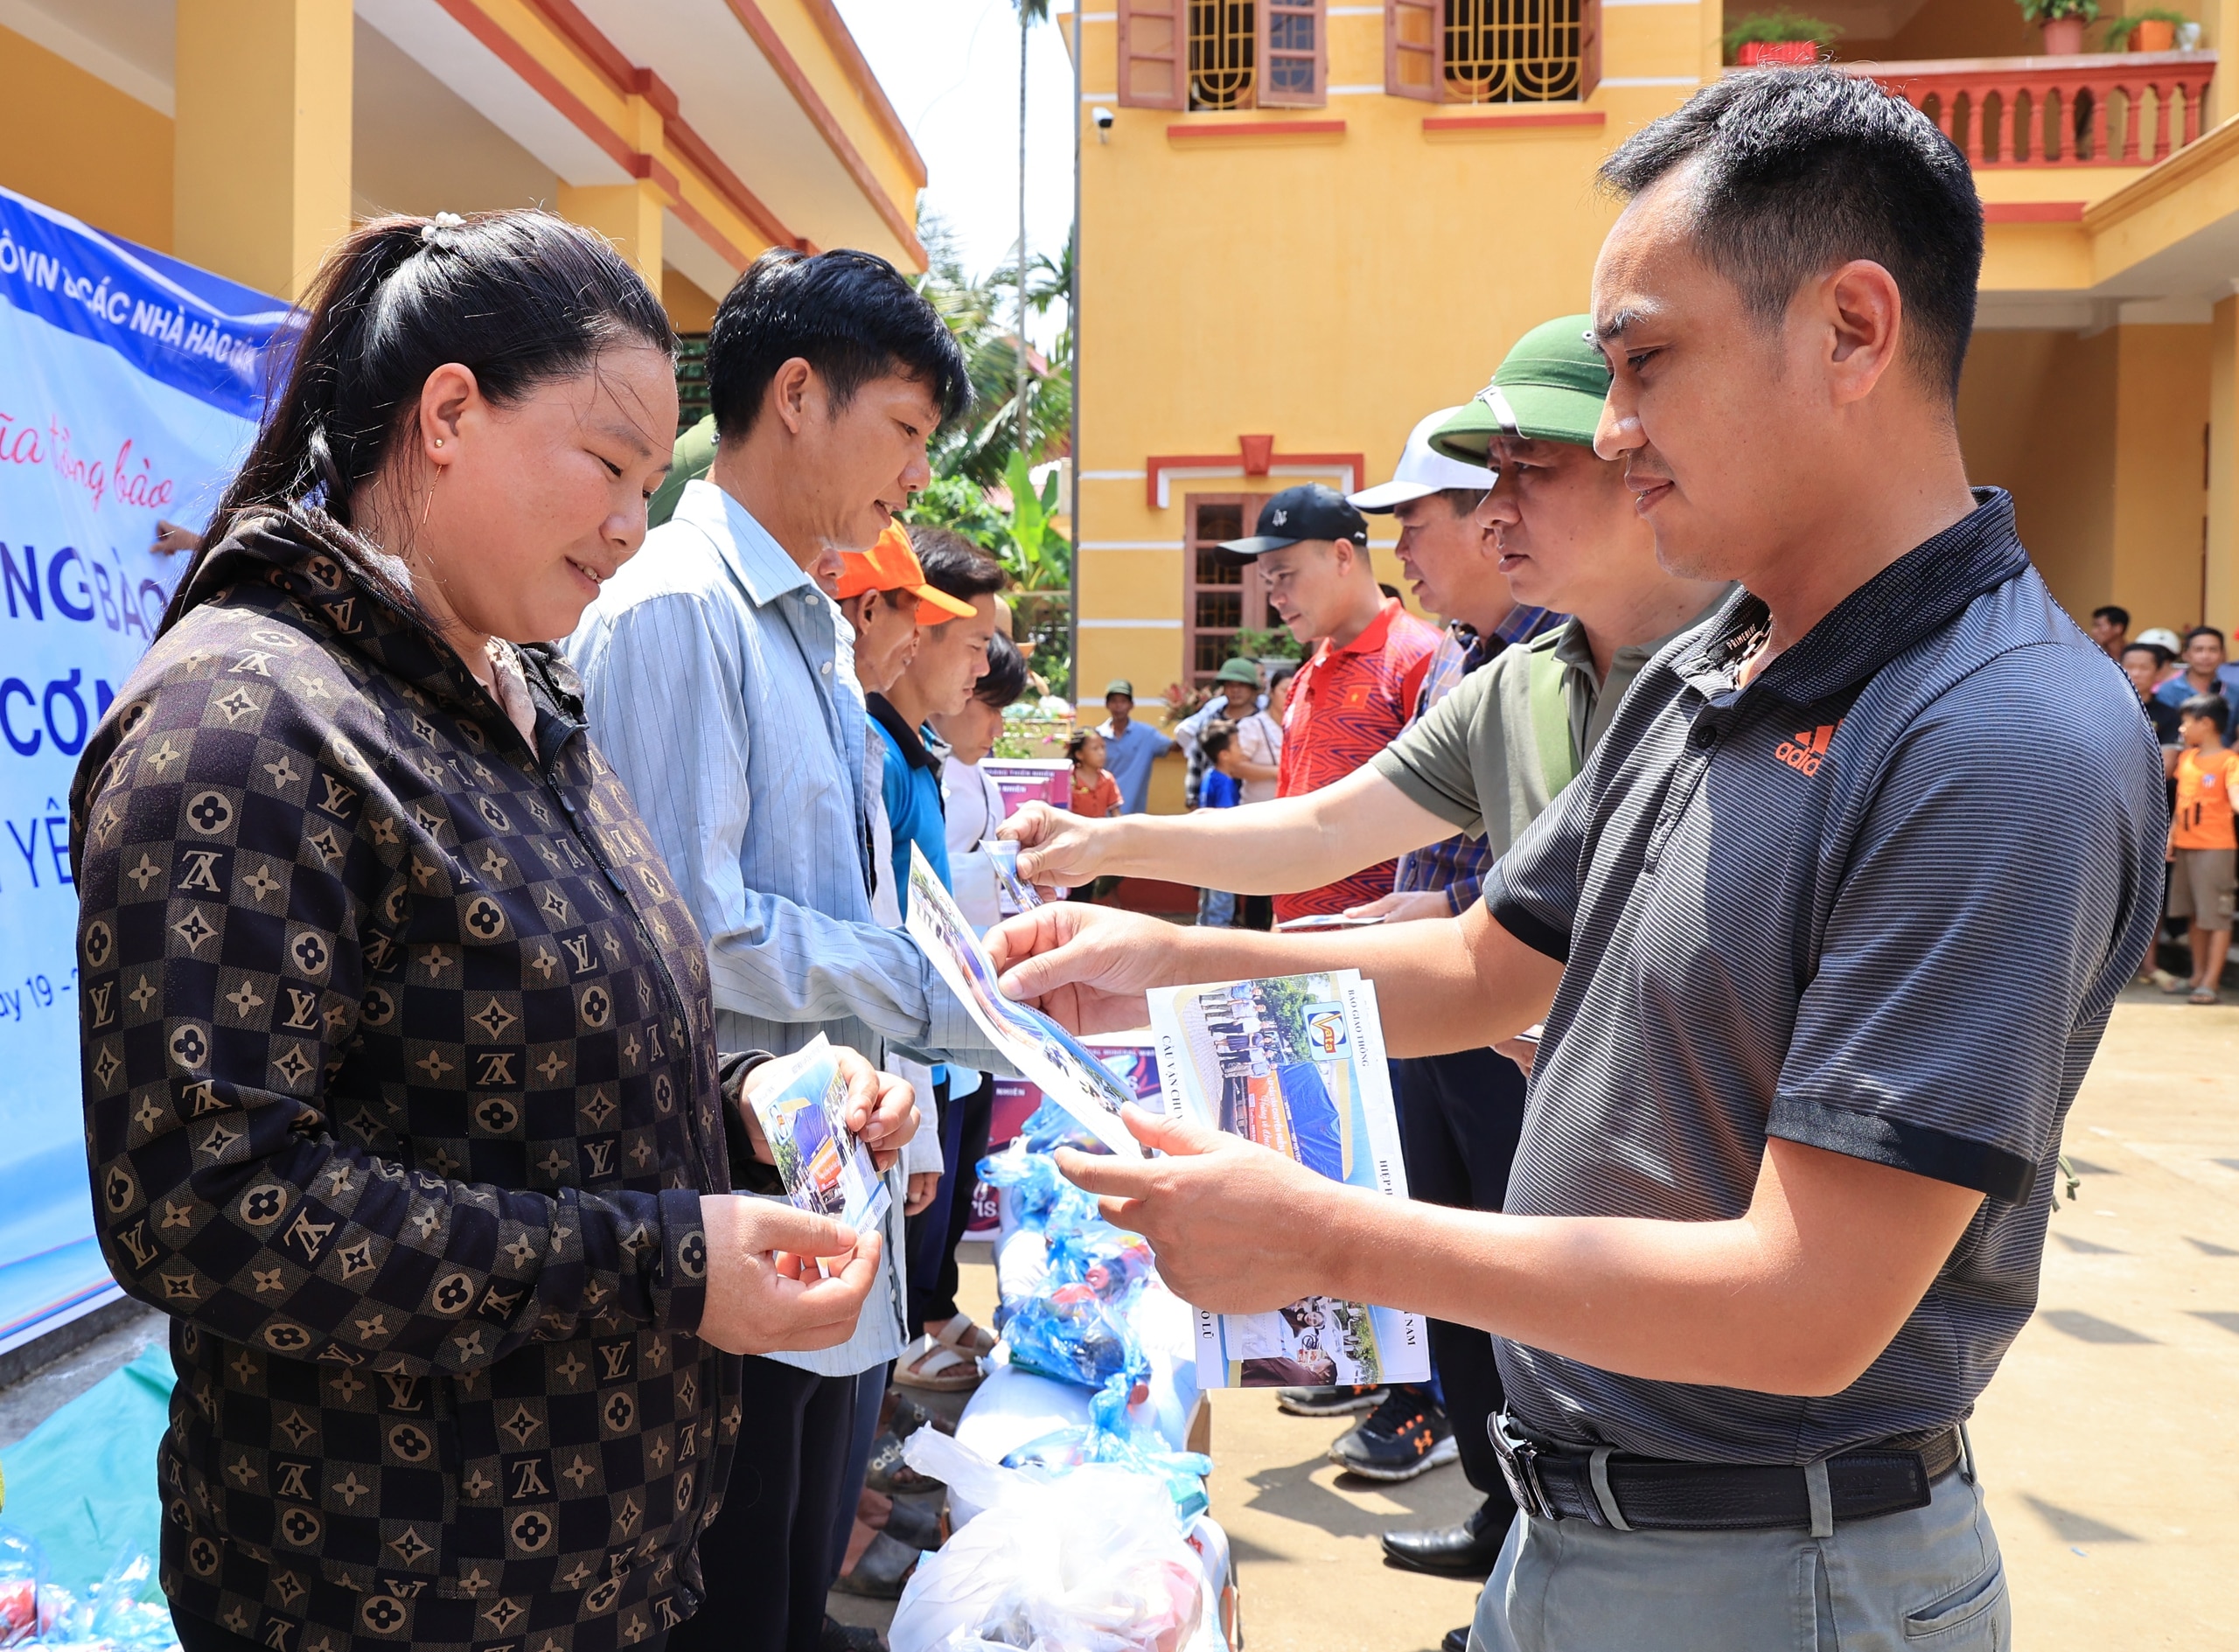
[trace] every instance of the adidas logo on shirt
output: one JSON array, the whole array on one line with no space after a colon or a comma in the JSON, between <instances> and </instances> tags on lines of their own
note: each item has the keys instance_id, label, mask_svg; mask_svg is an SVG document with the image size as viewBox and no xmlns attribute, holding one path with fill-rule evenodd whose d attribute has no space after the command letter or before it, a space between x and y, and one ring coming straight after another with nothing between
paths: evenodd
<instances>
[{"instance_id":1,"label":"adidas logo on shirt","mask_svg":"<svg viewBox=\"0 0 2239 1652\"><path fill-rule=\"evenodd\" d=\"M1838 720L1834 723L1819 726L1816 730L1800 731L1780 744L1775 754L1780 761L1808 777L1816 775L1833 735L1839 725Z\"/></svg>"}]
</instances>

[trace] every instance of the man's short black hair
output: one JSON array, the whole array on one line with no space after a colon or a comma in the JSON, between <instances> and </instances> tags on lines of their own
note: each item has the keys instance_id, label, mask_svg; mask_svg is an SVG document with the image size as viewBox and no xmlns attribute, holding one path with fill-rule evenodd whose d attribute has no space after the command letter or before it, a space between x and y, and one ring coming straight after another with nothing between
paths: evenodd
<instances>
[{"instance_id":1,"label":"man's short black hair","mask_svg":"<svg viewBox=\"0 0 2239 1652\"><path fill-rule=\"evenodd\" d=\"M708 336L705 372L718 439L738 440L751 429L771 383L785 362L797 357L807 361L827 385L835 409L844 408L864 385L886 374L901 373L924 384L945 423L966 412L973 396L962 350L936 310L884 259L847 249L809 254L791 249L772 249L756 260L722 298Z\"/></svg>"},{"instance_id":2,"label":"man's short black hair","mask_svg":"<svg viewBox=\"0 0 2239 1652\"><path fill-rule=\"evenodd\" d=\"M2166 666L2173 658L2166 648L2158 644L2132 640L2126 643L2122 651L2123 657L2126 659L2129 653L2134 652L2146 652L2152 656L2158 668Z\"/></svg>"},{"instance_id":3,"label":"man's short black hair","mask_svg":"<svg viewBox=\"0 0 2239 1652\"><path fill-rule=\"evenodd\" d=\"M2212 719L2220 731L2229 725L2230 712L2229 702L2220 694L2192 695L2180 705L2180 717L2186 719L2204 718Z\"/></svg>"},{"instance_id":4,"label":"man's short black hair","mask_svg":"<svg viewBox=\"0 0 2239 1652\"><path fill-rule=\"evenodd\" d=\"M1011 638L999 632L990 638L987 654L987 668L974 684L973 696L982 703L1000 711L1019 700L1028 688L1028 668L1025 658Z\"/></svg>"},{"instance_id":5,"label":"man's short black hair","mask_svg":"<svg viewBox=\"0 0 2239 1652\"><path fill-rule=\"evenodd\" d=\"M2092 611L2091 617L2094 621L2105 620L2126 633L2131 622L2131 617L2127 610L2117 605L2108 604L2098 607Z\"/></svg>"},{"instance_id":6,"label":"man's short black hair","mask_svg":"<svg viewBox=\"0 0 2239 1652\"><path fill-rule=\"evenodd\" d=\"M2186 632L2183 639L2187 648L2196 638L2202 636L2212 636L2218 641L2220 647L2226 645L2225 634L2219 629L2211 625L2201 624L2192 628Z\"/></svg>"},{"instance_id":7,"label":"man's short black hair","mask_svg":"<svg viewBox=\"0 0 2239 1652\"><path fill-rule=\"evenodd\" d=\"M924 571L927 583L945 595L967 602L999 592L1007 582L1000 562L958 533L944 527L912 525L908 531L911 547Z\"/></svg>"},{"instance_id":8,"label":"man's short black hair","mask_svg":"<svg viewBox=\"0 0 2239 1652\"><path fill-rule=\"evenodd\" d=\"M1801 285L1854 259L1871 260L1890 271L1901 295L1907 352L1923 377L1955 398L1973 322L1984 247L1984 214L1963 155L1926 115L1871 80L1827 66L1768 69L1729 75L1628 139L1601 165L1603 185L1629 199L1684 165L1693 164L1693 236L1704 260L1738 286L1747 306L1768 328L1779 324Z\"/></svg>"}]
</instances>

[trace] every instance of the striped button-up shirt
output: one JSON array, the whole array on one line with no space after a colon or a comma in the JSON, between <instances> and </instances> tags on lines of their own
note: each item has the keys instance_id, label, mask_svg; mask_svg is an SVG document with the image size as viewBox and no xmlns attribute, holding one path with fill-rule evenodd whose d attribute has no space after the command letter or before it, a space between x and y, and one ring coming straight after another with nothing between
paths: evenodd
<instances>
[{"instance_id":1,"label":"striped button-up shirt","mask_svg":"<svg viewBox=\"0 0 2239 1652\"><path fill-rule=\"evenodd\" d=\"M938 1059L952 1049L986 1063L978 1031L908 935L875 924L866 881L865 702L853 670L852 637L833 603L743 506L711 482L690 483L672 518L608 583L566 646L584 682L586 708L600 745L622 776L708 941L719 1048L790 1053L820 1034L879 1060L888 1042ZM902 1343L898 1308L875 1292L853 1340L830 1351L772 1356L825 1375L847 1375L896 1356ZM900 1257L898 1197L886 1252Z\"/></svg>"},{"instance_id":2,"label":"striped button-up shirt","mask_svg":"<svg viewBox=\"0 0 2239 1652\"><path fill-rule=\"evenodd\" d=\"M1569 617L1544 608L1518 604L1489 632L1481 634L1456 621L1448 626L1425 678L1413 721L1419 722L1469 674L1511 645L1525 642L1566 623ZM1400 856L1395 875L1394 892L1443 889L1456 916L1475 903L1481 892L1483 874L1494 856L1489 840L1463 833Z\"/></svg>"}]
</instances>

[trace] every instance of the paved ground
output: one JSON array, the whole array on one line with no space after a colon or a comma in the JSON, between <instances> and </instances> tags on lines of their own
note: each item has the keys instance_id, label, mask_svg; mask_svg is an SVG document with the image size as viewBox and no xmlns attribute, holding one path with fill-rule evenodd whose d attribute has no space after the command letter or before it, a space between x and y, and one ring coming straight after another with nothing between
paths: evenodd
<instances>
[{"instance_id":1,"label":"paved ground","mask_svg":"<svg viewBox=\"0 0 2239 1652\"><path fill-rule=\"evenodd\" d=\"M2201 1009L2143 993L2121 1004L2067 1133L2081 1194L2054 1216L2040 1307L1984 1398L1973 1432L2009 1565L2019 1643L2042 1652L2239 1645L2230 1576L2239 1548L2239 1007ZM1322 1453L1346 1423L1283 1418L1266 1394L1223 1393L1214 1401L1214 1504L1238 1555L1251 1652L1426 1652L1471 1610L1472 1586L1399 1572L1381 1565L1376 1536L1388 1526L1450 1522L1475 1502L1456 1467L1392 1488L1341 1476ZM134 1325L0 1397L0 1446L136 1350L147 1330ZM962 1301L983 1321L994 1293L985 1246L966 1247ZM884 1622L887 1607L846 1600L835 1609L852 1622Z\"/></svg>"}]
</instances>

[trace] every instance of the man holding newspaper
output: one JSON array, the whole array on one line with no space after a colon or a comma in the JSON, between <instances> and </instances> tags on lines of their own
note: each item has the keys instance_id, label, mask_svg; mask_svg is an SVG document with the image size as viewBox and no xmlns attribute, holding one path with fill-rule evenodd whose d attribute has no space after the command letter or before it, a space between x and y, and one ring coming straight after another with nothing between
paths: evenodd
<instances>
[{"instance_id":1,"label":"man holding newspaper","mask_svg":"<svg viewBox=\"0 0 2239 1652\"><path fill-rule=\"evenodd\" d=\"M1507 1398L1496 1442L1519 1506L1468 1645L1770 1649L1804 1644L2002 1646L2010 1635L2004 1579L1963 1423L2033 1306L2061 1126L2113 1001L2151 936L2164 814L2159 763L2133 705L2027 564L2004 494L1968 490L1954 410L1982 250L1982 213L1963 160L1923 115L1833 69L1728 80L1620 147L1604 178L1628 202L1595 269L1593 331L1615 374L1597 432L1672 575L1743 586L1643 667L1574 781L1510 846L1463 916L1312 936L1178 930L1074 903L1022 914L989 939L1006 990L1082 1031L1141 1025L1154 986L1357 968L1376 986L1390 1053L1429 1056L1545 1027L1503 1215L1413 1204L1343 1185L1237 1136L1131 1114L1150 1161L1065 1156L1065 1172L1154 1242L1168 1283L1203 1310L1248 1314L1316 1296L1371 1301L1412 1280L1403 1306L1492 1332ZM1999 808L2005 753L2019 742L2067 782L2057 819ZM1017 826L1027 876L1078 882L1083 854L1030 816ZM1431 784L1401 790L1414 846L1451 829Z\"/></svg>"}]
</instances>

